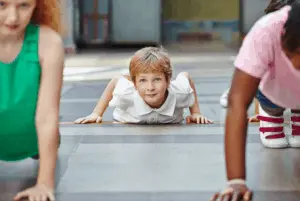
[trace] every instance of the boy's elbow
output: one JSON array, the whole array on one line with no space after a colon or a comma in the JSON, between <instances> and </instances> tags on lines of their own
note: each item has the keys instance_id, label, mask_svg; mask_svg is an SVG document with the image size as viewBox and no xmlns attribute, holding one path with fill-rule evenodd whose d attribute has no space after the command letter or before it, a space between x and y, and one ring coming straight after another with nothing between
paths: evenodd
<instances>
[{"instance_id":1,"label":"boy's elbow","mask_svg":"<svg viewBox=\"0 0 300 201\"><path fill-rule=\"evenodd\" d=\"M188 72L182 72L182 74L189 78L190 77Z\"/></svg>"},{"instance_id":2,"label":"boy's elbow","mask_svg":"<svg viewBox=\"0 0 300 201\"><path fill-rule=\"evenodd\" d=\"M190 83L190 84L194 84L194 83L188 72L182 72L183 75L186 76Z\"/></svg>"},{"instance_id":3,"label":"boy's elbow","mask_svg":"<svg viewBox=\"0 0 300 201\"><path fill-rule=\"evenodd\" d=\"M122 76L123 75L118 75L114 76L111 80L109 84L115 86L119 80Z\"/></svg>"},{"instance_id":4,"label":"boy's elbow","mask_svg":"<svg viewBox=\"0 0 300 201\"><path fill-rule=\"evenodd\" d=\"M119 80L122 76L123 75L118 75L114 76L111 80L113 82L115 82Z\"/></svg>"}]
</instances>

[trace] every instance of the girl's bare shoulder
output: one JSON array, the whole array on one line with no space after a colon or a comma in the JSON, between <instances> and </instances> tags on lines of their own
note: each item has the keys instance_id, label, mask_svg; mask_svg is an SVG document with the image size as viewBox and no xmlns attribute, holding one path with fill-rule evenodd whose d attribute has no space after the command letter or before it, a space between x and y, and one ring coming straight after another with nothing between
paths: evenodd
<instances>
[{"instance_id":1,"label":"girl's bare shoulder","mask_svg":"<svg viewBox=\"0 0 300 201\"><path fill-rule=\"evenodd\" d=\"M52 55L52 54L56 55L58 53L63 54L64 50L64 46L63 41L61 35L52 29L46 26L40 26L39 37L39 55L42 60L45 56L48 57Z\"/></svg>"}]
</instances>

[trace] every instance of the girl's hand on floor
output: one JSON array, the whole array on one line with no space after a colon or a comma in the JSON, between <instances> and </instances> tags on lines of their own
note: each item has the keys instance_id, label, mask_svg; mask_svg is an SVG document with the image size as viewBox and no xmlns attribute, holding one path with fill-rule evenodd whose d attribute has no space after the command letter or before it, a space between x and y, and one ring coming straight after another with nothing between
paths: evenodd
<instances>
[{"instance_id":1,"label":"girl's hand on floor","mask_svg":"<svg viewBox=\"0 0 300 201\"><path fill-rule=\"evenodd\" d=\"M32 200L37 201L46 201L48 200L53 201L55 200L54 193L53 189L51 189L44 185L37 184L36 186L29 188L19 193L14 197L14 201L18 201L24 199L24 198L29 200L32 201Z\"/></svg>"},{"instance_id":2,"label":"girl's hand on floor","mask_svg":"<svg viewBox=\"0 0 300 201\"><path fill-rule=\"evenodd\" d=\"M231 185L228 185L222 192L214 194L210 200L211 201L251 201L252 199L252 193L245 184L235 184Z\"/></svg>"}]
</instances>

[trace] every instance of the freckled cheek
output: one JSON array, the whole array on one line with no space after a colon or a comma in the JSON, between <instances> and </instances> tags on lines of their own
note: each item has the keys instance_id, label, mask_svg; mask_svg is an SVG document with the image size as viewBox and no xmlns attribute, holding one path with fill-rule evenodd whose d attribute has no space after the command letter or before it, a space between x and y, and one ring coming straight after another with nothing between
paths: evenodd
<instances>
[{"instance_id":1,"label":"freckled cheek","mask_svg":"<svg viewBox=\"0 0 300 201\"><path fill-rule=\"evenodd\" d=\"M143 97L145 93L146 90L145 85L139 84L137 84L136 87L137 90L141 97L142 96Z\"/></svg>"},{"instance_id":2,"label":"freckled cheek","mask_svg":"<svg viewBox=\"0 0 300 201\"><path fill-rule=\"evenodd\" d=\"M158 87L157 86L156 91L160 94L164 94L165 90L162 86Z\"/></svg>"},{"instance_id":3,"label":"freckled cheek","mask_svg":"<svg viewBox=\"0 0 300 201\"><path fill-rule=\"evenodd\" d=\"M146 84L139 83L141 84L136 85L137 90L140 91L145 91L147 87L146 88Z\"/></svg>"},{"instance_id":4,"label":"freckled cheek","mask_svg":"<svg viewBox=\"0 0 300 201\"><path fill-rule=\"evenodd\" d=\"M0 10L0 23L1 25L4 24L6 17L3 13L2 14Z\"/></svg>"},{"instance_id":5,"label":"freckled cheek","mask_svg":"<svg viewBox=\"0 0 300 201\"><path fill-rule=\"evenodd\" d=\"M162 91L166 90L168 86L166 85L168 84L163 83L159 83L157 86L158 89Z\"/></svg>"},{"instance_id":6,"label":"freckled cheek","mask_svg":"<svg viewBox=\"0 0 300 201\"><path fill-rule=\"evenodd\" d=\"M166 89L167 91L166 86L162 85L158 85L160 86L157 86L156 90L157 94L159 94L160 97L164 97L165 95Z\"/></svg>"}]
</instances>

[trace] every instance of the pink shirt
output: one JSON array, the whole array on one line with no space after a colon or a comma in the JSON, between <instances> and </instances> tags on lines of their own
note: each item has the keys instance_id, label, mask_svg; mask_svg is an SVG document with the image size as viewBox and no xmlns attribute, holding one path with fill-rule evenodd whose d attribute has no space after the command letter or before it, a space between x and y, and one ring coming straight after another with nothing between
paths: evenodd
<instances>
[{"instance_id":1,"label":"pink shirt","mask_svg":"<svg viewBox=\"0 0 300 201\"><path fill-rule=\"evenodd\" d=\"M280 38L283 32L284 25L288 17L288 13L291 7L290 6L286 6L279 10L264 16L257 21L246 37L235 61L234 65L239 69L250 75L261 79L259 88L266 97L275 104L285 108L300 109L300 71L296 70L281 48L281 42Z\"/></svg>"}]
</instances>

